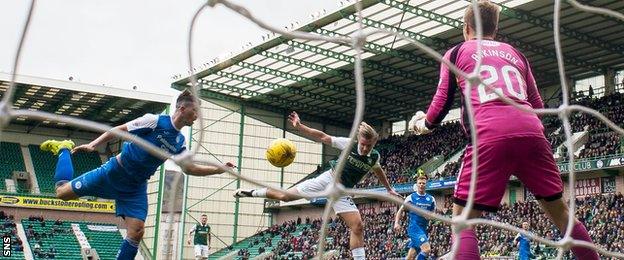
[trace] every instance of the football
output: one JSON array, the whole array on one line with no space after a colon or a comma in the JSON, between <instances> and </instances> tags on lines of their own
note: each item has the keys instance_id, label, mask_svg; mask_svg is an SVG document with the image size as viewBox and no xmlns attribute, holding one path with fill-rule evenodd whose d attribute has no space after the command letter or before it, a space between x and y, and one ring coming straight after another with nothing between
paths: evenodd
<instances>
[{"instance_id":1,"label":"football","mask_svg":"<svg viewBox=\"0 0 624 260\"><path fill-rule=\"evenodd\" d=\"M289 165L294 161L296 154L296 148L293 142L287 139L281 138L273 141L268 148L266 152L266 158L273 166L280 167L285 167Z\"/></svg>"}]
</instances>

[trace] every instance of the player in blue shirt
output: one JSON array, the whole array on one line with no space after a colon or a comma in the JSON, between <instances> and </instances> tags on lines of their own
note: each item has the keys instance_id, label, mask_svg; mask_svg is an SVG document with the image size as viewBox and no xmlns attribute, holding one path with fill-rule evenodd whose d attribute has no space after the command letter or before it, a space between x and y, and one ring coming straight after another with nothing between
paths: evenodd
<instances>
[{"instance_id":1,"label":"player in blue shirt","mask_svg":"<svg viewBox=\"0 0 624 260\"><path fill-rule=\"evenodd\" d=\"M521 260L526 260L531 259L532 255L530 251L530 242L529 238L519 233L514 240L514 244L519 247L518 248L519 253L518 254L518 259ZM526 230L528 231L530 226L528 222L523 222L522 225L522 229Z\"/></svg>"},{"instance_id":2,"label":"player in blue shirt","mask_svg":"<svg viewBox=\"0 0 624 260\"><path fill-rule=\"evenodd\" d=\"M430 244L428 241L427 231L429 220L413 211L408 211L408 224L407 233L410 239L408 255L407 255L406 259L410 260L417 259L419 260L428 258L431 248ZM414 186L415 192L405 198L405 203L409 203L416 207L431 211L435 211L436 205L435 198L425 192L427 177L422 175L417 178L417 182ZM401 221L402 215L405 210L405 206L401 206L397 212L395 217L394 228L396 232L400 232L401 228Z\"/></svg>"},{"instance_id":3,"label":"player in blue shirt","mask_svg":"<svg viewBox=\"0 0 624 260\"><path fill-rule=\"evenodd\" d=\"M115 200L116 215L122 217L126 224L128 233L122 244L116 259L134 259L138 251L138 246L144 232L144 224L147 214L147 181L165 160L153 156L137 145L131 142L124 143L121 153L111 158L101 166L72 180L74 172L71 159L71 153L82 151L90 152L95 151L97 146L112 140L115 136L109 132L105 132L90 143L75 147L73 142L69 140L62 141L48 140L41 144L41 150L51 152L58 157L55 174L56 188L56 196L61 199L68 200L76 199L83 196L92 196ZM148 114L122 125L115 127L115 129L129 132L162 149L172 154L179 154L185 151L185 139L179 130L185 126L191 126L197 118L196 100L187 89L178 96L176 103L176 111L172 116ZM190 164L183 169L189 175L203 176L224 173L220 167ZM233 167L232 163L226 163L226 167Z\"/></svg>"}]
</instances>

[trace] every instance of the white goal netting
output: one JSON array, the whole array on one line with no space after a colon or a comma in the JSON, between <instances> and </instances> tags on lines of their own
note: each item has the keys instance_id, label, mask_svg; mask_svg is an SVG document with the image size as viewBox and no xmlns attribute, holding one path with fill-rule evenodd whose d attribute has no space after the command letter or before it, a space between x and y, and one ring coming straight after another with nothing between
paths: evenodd
<instances>
[{"instance_id":1,"label":"white goal netting","mask_svg":"<svg viewBox=\"0 0 624 260\"><path fill-rule=\"evenodd\" d=\"M189 72L194 67L192 58L193 29L199 15L206 9L220 4L243 16L263 28L292 39L299 39L323 41L350 45L356 52L354 62L356 101L355 114L349 136L352 140L356 137L357 127L363 118L365 99L364 93L362 61L363 46L367 41L367 37L377 34L391 35L409 42L430 56L449 67L452 72L468 80L470 85L485 84L479 74L481 63L479 56L474 71L462 71L431 48L420 42L396 32L380 29L367 29L365 34L362 20L360 3L355 3L359 28L354 34L347 37L331 37L295 31L286 31L259 20L248 10L227 0L211 0L202 5L195 13L188 31L188 60ZM223 167L220 163L213 161L196 161L193 156L200 146L195 146L192 150L182 156L174 156L126 132L117 131L104 124L57 114L13 108L13 97L16 89L15 76L18 72L22 48L27 39L29 27L37 1L32 0L13 62L11 83L0 102L0 130L17 117L25 117L35 120L49 120L100 132L110 131L118 137L134 142L157 157L170 159L182 167L191 162L216 165ZM459 232L471 225L487 225L523 234L533 240L558 249L557 259L561 259L566 251L573 246L580 246L594 249L604 256L624 258L624 253L610 252L593 244L572 239L571 234L573 222L569 221L566 231L561 240L555 241L547 239L508 224L481 218L469 219L468 212L474 207L474 193L477 174L476 168L479 158L479 152L476 146L472 158L472 172L470 184L470 191L466 206L459 216L450 218L406 204L406 208L419 214L442 221L452 226L452 231L455 235L450 256L456 255L459 242ZM547 109L526 109L495 91L503 101L529 113L557 115L562 121L567 147L572 147L570 117L573 113L582 112L596 117L619 134L624 135L624 129L619 127L597 111L586 107L570 104L559 31L561 0L555 0L553 14L554 39L563 99L560 107ZM338 164L335 169L335 178L329 189L312 197L327 197L317 255L322 256L325 251L325 239L332 206L343 195L358 195L367 196L401 205L403 200L388 194L354 189L344 189L338 182L351 147L347 147L340 155ZM624 22L624 15L610 10L586 6L572 0L566 1L576 8L587 12L614 17ZM569 165L569 190L575 190L574 158L573 149L567 149ZM473 106L467 101L466 108L468 113L471 131L471 143L478 143L474 122ZM227 169L233 176L254 184L286 192L278 187L265 184ZM479 52L481 48L481 21L475 0L472 0L472 6L475 10ZM574 221L575 207L574 192L570 192L569 205L569 219ZM198 85L196 75L191 75L192 92L198 97ZM203 117L199 115L200 131L205 131ZM470 97L471 88L467 87L463 93L466 97ZM197 142L202 143L204 134L200 133ZM174 198L170 198L168 207L173 207ZM176 189L179 175L172 186ZM178 193L170 192L172 197Z\"/></svg>"}]
</instances>

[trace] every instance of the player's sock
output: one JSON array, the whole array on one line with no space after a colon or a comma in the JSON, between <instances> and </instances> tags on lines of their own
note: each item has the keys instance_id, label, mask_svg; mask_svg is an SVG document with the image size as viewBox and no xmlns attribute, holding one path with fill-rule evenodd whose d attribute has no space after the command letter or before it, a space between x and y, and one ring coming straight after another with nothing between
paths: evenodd
<instances>
[{"instance_id":1,"label":"player's sock","mask_svg":"<svg viewBox=\"0 0 624 260\"><path fill-rule=\"evenodd\" d=\"M478 240L475 233L473 229L466 229L461 231L459 235L460 237L460 242L459 249L457 254L456 259L461 260L471 260L480 259L480 256L478 244Z\"/></svg>"},{"instance_id":2,"label":"player's sock","mask_svg":"<svg viewBox=\"0 0 624 260\"><path fill-rule=\"evenodd\" d=\"M55 174L54 179L56 183L56 188L63 184L69 181L73 178L74 172L72 162L70 149L64 148L59 151L58 160L56 166Z\"/></svg>"},{"instance_id":3,"label":"player's sock","mask_svg":"<svg viewBox=\"0 0 624 260\"><path fill-rule=\"evenodd\" d=\"M262 188L260 189L256 189L252 191L252 196L255 197L266 197L268 189L266 188Z\"/></svg>"},{"instance_id":4,"label":"player's sock","mask_svg":"<svg viewBox=\"0 0 624 260\"><path fill-rule=\"evenodd\" d=\"M139 245L138 241L136 241L130 238L126 237L122 243L120 250L118 251L117 258L119 260L131 260L135 258L138 252L138 245Z\"/></svg>"},{"instance_id":5,"label":"player's sock","mask_svg":"<svg viewBox=\"0 0 624 260\"><path fill-rule=\"evenodd\" d=\"M418 255L417 254L416 260L426 260L428 258L428 254L425 254L427 253L421 251Z\"/></svg>"},{"instance_id":6,"label":"player's sock","mask_svg":"<svg viewBox=\"0 0 624 260\"><path fill-rule=\"evenodd\" d=\"M592 240L589 235L585 227L581 222L577 221L573 227L571 234L572 238L579 240L586 241L592 244ZM595 251L587 248L576 246L578 247L572 247L571 250L573 252L577 259L589 260L600 259L598 255Z\"/></svg>"},{"instance_id":7,"label":"player's sock","mask_svg":"<svg viewBox=\"0 0 624 260\"><path fill-rule=\"evenodd\" d=\"M353 259L356 260L364 260L366 259L365 248L363 247L359 247L361 248L356 248L351 250Z\"/></svg>"}]
</instances>

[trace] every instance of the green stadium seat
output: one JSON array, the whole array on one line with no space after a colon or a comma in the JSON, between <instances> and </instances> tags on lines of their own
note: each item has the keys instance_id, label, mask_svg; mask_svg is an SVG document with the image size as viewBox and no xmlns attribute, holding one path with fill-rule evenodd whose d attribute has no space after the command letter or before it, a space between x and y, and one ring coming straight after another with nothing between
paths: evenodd
<instances>
[{"instance_id":1,"label":"green stadium seat","mask_svg":"<svg viewBox=\"0 0 624 260\"><path fill-rule=\"evenodd\" d=\"M81 230L87 237L91 247L96 249L101 259L115 259L117 253L122 242L123 238L119 232L115 232L95 231L89 229L86 225L101 225L110 226L113 224L99 223L85 222L81 222L80 225ZM71 223L77 223L76 221Z\"/></svg>"},{"instance_id":2,"label":"green stadium seat","mask_svg":"<svg viewBox=\"0 0 624 260\"><path fill-rule=\"evenodd\" d=\"M81 230L87 238L91 247L97 251L101 259L114 259L121 244L122 240L121 234L117 232L94 231L87 228L87 225L100 225L115 226L113 224L77 221L64 221L60 228L64 230L71 230L71 223L79 224ZM40 243L41 247L44 252L52 246L56 249L56 259L82 259L80 245L76 239L74 232L68 232L56 233L53 237L41 238ZM31 224L34 231L40 233L46 232L49 233L55 227L54 220L45 220L46 225L42 228L39 221L31 221L23 218L22 223L25 231ZM36 241L33 237L28 240L32 251ZM35 256L35 259L43 259Z\"/></svg>"},{"instance_id":3,"label":"green stadium seat","mask_svg":"<svg viewBox=\"0 0 624 260\"><path fill-rule=\"evenodd\" d=\"M230 252L242 249L247 249L250 254L250 260L259 255L258 250L261 246L265 248L265 252L269 252L273 250L278 244L282 239L281 235L272 236L268 234L261 235L257 234L247 238L232 245L233 250L228 250L226 247L210 255L208 259L218 259L230 253ZM310 224L300 224L296 226L295 232L290 233L294 236L300 236L303 231L307 228L311 226ZM272 247L264 247L264 242L267 237L271 238ZM250 246L252 242L258 238L261 242L256 245ZM294 256L302 257L303 253L301 252L293 252ZM328 236L327 240L332 240L334 239ZM241 259L237 255L235 259Z\"/></svg>"},{"instance_id":4,"label":"green stadium seat","mask_svg":"<svg viewBox=\"0 0 624 260\"><path fill-rule=\"evenodd\" d=\"M52 245L55 249L55 259L81 259L81 255L80 246L75 238L74 232L56 232L53 237L41 238L39 241L43 252L47 252ZM45 227L41 227L40 221L30 221L25 218L22 222L25 231L31 224L34 231L40 233L50 233L51 230L56 227L66 231L71 229L71 223L65 222L60 226L55 226L53 220L45 220ZM34 246L37 240L32 237L28 239L32 251L34 252ZM34 259L45 259L40 257L34 256Z\"/></svg>"},{"instance_id":5,"label":"green stadium seat","mask_svg":"<svg viewBox=\"0 0 624 260\"><path fill-rule=\"evenodd\" d=\"M26 171L24 160L19 143L4 142L0 142L0 151L2 151L0 154L0 190L6 191L5 179L11 179L13 171ZM22 187L17 187L18 191Z\"/></svg>"},{"instance_id":6,"label":"green stadium seat","mask_svg":"<svg viewBox=\"0 0 624 260\"><path fill-rule=\"evenodd\" d=\"M55 190L54 174L56 165L57 158L49 152L45 152L40 150L38 145L30 145L28 146L41 193L46 194L52 194ZM102 162L99 156L95 151L91 153L77 153L72 155L72 159L74 170L74 177L77 177L84 173L100 166Z\"/></svg>"}]
</instances>

